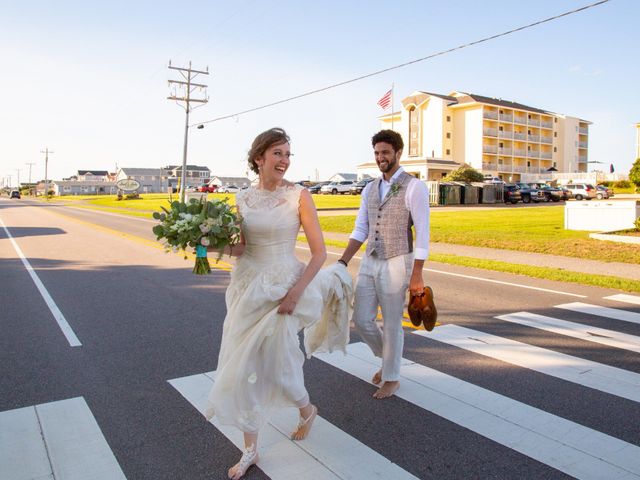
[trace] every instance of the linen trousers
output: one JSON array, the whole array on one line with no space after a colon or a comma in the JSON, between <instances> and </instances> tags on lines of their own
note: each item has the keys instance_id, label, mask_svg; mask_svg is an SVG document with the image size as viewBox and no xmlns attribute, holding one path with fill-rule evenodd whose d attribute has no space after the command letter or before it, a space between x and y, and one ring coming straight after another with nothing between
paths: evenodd
<instances>
[{"instance_id":1,"label":"linen trousers","mask_svg":"<svg viewBox=\"0 0 640 480\"><path fill-rule=\"evenodd\" d=\"M362 261L357 280L353 318L356 330L366 344L370 347L374 354L382 359L382 381L399 381L400 367L404 342L404 333L402 327L403 312L407 290L413 267L413 252L386 259L378 258L372 255L365 255ZM376 320L379 306L382 313L383 325L381 330Z\"/></svg>"}]
</instances>

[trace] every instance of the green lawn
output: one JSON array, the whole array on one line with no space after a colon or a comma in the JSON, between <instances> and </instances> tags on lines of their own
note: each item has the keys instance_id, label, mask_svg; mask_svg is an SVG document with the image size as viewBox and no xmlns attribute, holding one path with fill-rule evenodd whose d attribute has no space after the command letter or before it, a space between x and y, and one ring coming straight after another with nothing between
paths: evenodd
<instances>
[{"instance_id":1,"label":"green lawn","mask_svg":"<svg viewBox=\"0 0 640 480\"><path fill-rule=\"evenodd\" d=\"M437 242L560 255L589 259L640 264L640 249L637 245L621 244L590 239L585 231L564 230L564 206L536 207L507 209L456 211L431 211L431 241ZM352 232L355 216L347 216L319 217L323 231L348 233Z\"/></svg>"}]
</instances>

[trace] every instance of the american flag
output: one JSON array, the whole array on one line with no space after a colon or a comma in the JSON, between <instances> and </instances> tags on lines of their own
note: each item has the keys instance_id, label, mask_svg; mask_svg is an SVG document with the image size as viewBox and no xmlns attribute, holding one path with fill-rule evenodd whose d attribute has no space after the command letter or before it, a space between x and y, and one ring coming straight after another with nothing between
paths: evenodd
<instances>
[{"instance_id":1,"label":"american flag","mask_svg":"<svg viewBox=\"0 0 640 480\"><path fill-rule=\"evenodd\" d=\"M391 105L392 97L392 89L391 89L383 95L377 103L383 110L387 110Z\"/></svg>"}]
</instances>

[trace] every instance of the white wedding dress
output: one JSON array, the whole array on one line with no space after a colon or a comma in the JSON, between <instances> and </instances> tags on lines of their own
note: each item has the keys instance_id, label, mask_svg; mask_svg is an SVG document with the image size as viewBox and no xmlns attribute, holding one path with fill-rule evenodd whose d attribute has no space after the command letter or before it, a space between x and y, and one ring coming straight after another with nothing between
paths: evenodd
<instances>
[{"instance_id":1,"label":"white wedding dress","mask_svg":"<svg viewBox=\"0 0 640 480\"><path fill-rule=\"evenodd\" d=\"M206 415L209 419L215 415L220 423L234 425L244 432L258 432L273 408L289 406L301 407L308 399L302 370L304 356L300 348L298 333L303 328L305 335L304 345L307 355L320 351L345 350L349 337L349 324L353 293L352 280L345 267L338 264L321 270L305 290L292 315L277 314L280 301L303 273L305 265L295 257L296 239L300 229L299 202L302 186L280 186L274 193L252 187L237 194L236 200L242 219L242 227L246 248L234 267L226 294L227 315L224 322L222 340L214 386L209 395Z\"/></svg>"}]
</instances>

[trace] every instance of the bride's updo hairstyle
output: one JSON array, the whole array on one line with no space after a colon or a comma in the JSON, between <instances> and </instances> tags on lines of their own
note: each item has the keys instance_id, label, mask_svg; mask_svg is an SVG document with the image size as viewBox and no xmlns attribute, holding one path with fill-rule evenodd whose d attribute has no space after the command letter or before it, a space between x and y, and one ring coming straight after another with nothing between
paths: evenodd
<instances>
[{"instance_id":1,"label":"bride's updo hairstyle","mask_svg":"<svg viewBox=\"0 0 640 480\"><path fill-rule=\"evenodd\" d=\"M248 163L251 170L258 175L259 171L257 162L255 161L266 152L266 150L275 145L281 145L286 143L290 143L290 139L284 129L280 128L272 128L264 132L263 132L256 137L253 142L251 148L248 153Z\"/></svg>"}]
</instances>

